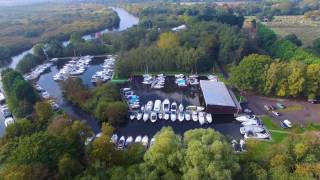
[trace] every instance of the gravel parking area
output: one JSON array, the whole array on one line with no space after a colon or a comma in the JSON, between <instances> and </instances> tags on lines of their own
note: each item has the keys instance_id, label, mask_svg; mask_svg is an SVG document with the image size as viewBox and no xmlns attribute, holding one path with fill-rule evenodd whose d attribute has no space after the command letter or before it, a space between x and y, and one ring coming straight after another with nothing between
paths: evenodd
<instances>
[{"instance_id":1,"label":"gravel parking area","mask_svg":"<svg viewBox=\"0 0 320 180\"><path fill-rule=\"evenodd\" d=\"M267 115L279 123L282 120L288 119L289 120L296 124L301 124L301 125L309 123L309 122L320 123L320 104L312 104L308 102L299 100L292 100L276 98L265 97L252 94L247 94L243 96L245 96L247 100L248 104L247 105L255 114L260 115ZM276 108L275 112L276 111L280 112L281 116L277 117L271 113L272 112L266 110L264 107L265 104L271 105ZM276 103L280 103L286 106L286 108L284 109L280 109L276 107Z\"/></svg>"}]
</instances>

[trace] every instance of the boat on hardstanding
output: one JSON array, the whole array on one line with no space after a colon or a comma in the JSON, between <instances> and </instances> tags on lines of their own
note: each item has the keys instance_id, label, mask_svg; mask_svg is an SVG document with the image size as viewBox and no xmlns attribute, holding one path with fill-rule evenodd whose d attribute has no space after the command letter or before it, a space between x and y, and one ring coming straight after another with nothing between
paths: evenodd
<instances>
[{"instance_id":1,"label":"boat on hardstanding","mask_svg":"<svg viewBox=\"0 0 320 180\"><path fill-rule=\"evenodd\" d=\"M165 99L162 103L162 111L167 112L170 110L170 103L169 99Z\"/></svg>"},{"instance_id":2,"label":"boat on hardstanding","mask_svg":"<svg viewBox=\"0 0 320 180\"><path fill-rule=\"evenodd\" d=\"M256 126L243 126L245 127L240 127L240 133L243 134L244 134L250 131L257 133L260 133L265 131L266 130L262 127Z\"/></svg>"},{"instance_id":3,"label":"boat on hardstanding","mask_svg":"<svg viewBox=\"0 0 320 180\"><path fill-rule=\"evenodd\" d=\"M185 115L185 119L186 121L190 121L191 119L191 114L188 112L186 112Z\"/></svg>"},{"instance_id":4,"label":"boat on hardstanding","mask_svg":"<svg viewBox=\"0 0 320 180\"><path fill-rule=\"evenodd\" d=\"M148 112L144 112L143 117L144 122L146 122L149 118L149 113Z\"/></svg>"},{"instance_id":5,"label":"boat on hardstanding","mask_svg":"<svg viewBox=\"0 0 320 180\"><path fill-rule=\"evenodd\" d=\"M176 102L172 102L171 106L171 110L172 112L176 112L177 110L177 103Z\"/></svg>"},{"instance_id":6,"label":"boat on hardstanding","mask_svg":"<svg viewBox=\"0 0 320 180\"><path fill-rule=\"evenodd\" d=\"M178 114L178 120L181 122L184 120L185 116L184 112L182 111L181 110Z\"/></svg>"},{"instance_id":7,"label":"boat on hardstanding","mask_svg":"<svg viewBox=\"0 0 320 180\"><path fill-rule=\"evenodd\" d=\"M125 145L126 147L133 143L133 138L134 137L130 136L126 139Z\"/></svg>"},{"instance_id":8,"label":"boat on hardstanding","mask_svg":"<svg viewBox=\"0 0 320 180\"><path fill-rule=\"evenodd\" d=\"M164 118L165 120L169 120L170 118L170 114L167 112L164 113Z\"/></svg>"},{"instance_id":9,"label":"boat on hardstanding","mask_svg":"<svg viewBox=\"0 0 320 180\"><path fill-rule=\"evenodd\" d=\"M140 112L138 112L136 118L138 119L136 120L141 120L143 116L144 115Z\"/></svg>"},{"instance_id":10,"label":"boat on hardstanding","mask_svg":"<svg viewBox=\"0 0 320 180\"><path fill-rule=\"evenodd\" d=\"M192 114L192 119L194 122L198 121L198 113L195 111L193 111Z\"/></svg>"},{"instance_id":11,"label":"boat on hardstanding","mask_svg":"<svg viewBox=\"0 0 320 180\"><path fill-rule=\"evenodd\" d=\"M148 136L144 136L141 141L141 142L146 148L148 145Z\"/></svg>"},{"instance_id":12,"label":"boat on hardstanding","mask_svg":"<svg viewBox=\"0 0 320 180\"><path fill-rule=\"evenodd\" d=\"M134 142L136 143L140 143L142 139L142 137L140 136L138 136L136 137Z\"/></svg>"},{"instance_id":13,"label":"boat on hardstanding","mask_svg":"<svg viewBox=\"0 0 320 180\"><path fill-rule=\"evenodd\" d=\"M125 138L126 137L122 136L121 137L119 140L118 145L118 149L123 149L125 145Z\"/></svg>"},{"instance_id":14,"label":"boat on hardstanding","mask_svg":"<svg viewBox=\"0 0 320 180\"><path fill-rule=\"evenodd\" d=\"M176 116L176 112L171 112L170 117L171 121L175 122L177 117Z\"/></svg>"},{"instance_id":15,"label":"boat on hardstanding","mask_svg":"<svg viewBox=\"0 0 320 180\"><path fill-rule=\"evenodd\" d=\"M202 126L205 122L205 119L204 112L199 112L198 115L199 122Z\"/></svg>"},{"instance_id":16,"label":"boat on hardstanding","mask_svg":"<svg viewBox=\"0 0 320 180\"><path fill-rule=\"evenodd\" d=\"M145 110L148 111L152 111L153 107L153 101L148 101L146 105L146 106Z\"/></svg>"},{"instance_id":17,"label":"boat on hardstanding","mask_svg":"<svg viewBox=\"0 0 320 180\"><path fill-rule=\"evenodd\" d=\"M206 120L208 123L212 123L212 119L213 121L212 116L210 113L207 113L206 116Z\"/></svg>"},{"instance_id":18,"label":"boat on hardstanding","mask_svg":"<svg viewBox=\"0 0 320 180\"><path fill-rule=\"evenodd\" d=\"M254 120L257 118L253 115L254 116L244 115L243 116L239 116L235 118L236 120L240 122L244 122Z\"/></svg>"},{"instance_id":19,"label":"boat on hardstanding","mask_svg":"<svg viewBox=\"0 0 320 180\"><path fill-rule=\"evenodd\" d=\"M153 110L157 112L159 112L161 109L161 100L156 100L154 104L154 109Z\"/></svg>"},{"instance_id":20,"label":"boat on hardstanding","mask_svg":"<svg viewBox=\"0 0 320 180\"><path fill-rule=\"evenodd\" d=\"M257 133L250 131L249 131L245 133L244 136L245 139L266 139L270 137L268 133Z\"/></svg>"},{"instance_id":21,"label":"boat on hardstanding","mask_svg":"<svg viewBox=\"0 0 320 180\"><path fill-rule=\"evenodd\" d=\"M157 118L157 113L155 112L151 112L150 119L150 120L152 123L156 122Z\"/></svg>"},{"instance_id":22,"label":"boat on hardstanding","mask_svg":"<svg viewBox=\"0 0 320 180\"><path fill-rule=\"evenodd\" d=\"M111 143L112 141L115 145L117 143L118 139L118 138L117 134L113 134L111 138Z\"/></svg>"}]
</instances>

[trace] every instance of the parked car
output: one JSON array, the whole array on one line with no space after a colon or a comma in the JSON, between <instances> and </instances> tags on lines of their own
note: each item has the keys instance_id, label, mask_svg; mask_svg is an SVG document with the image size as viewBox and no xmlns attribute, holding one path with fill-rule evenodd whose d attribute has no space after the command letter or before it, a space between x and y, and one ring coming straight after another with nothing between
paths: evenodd
<instances>
[{"instance_id":1,"label":"parked car","mask_svg":"<svg viewBox=\"0 0 320 180\"><path fill-rule=\"evenodd\" d=\"M320 102L320 100L318 99L310 99L307 101L313 104L319 104Z\"/></svg>"},{"instance_id":2,"label":"parked car","mask_svg":"<svg viewBox=\"0 0 320 180\"><path fill-rule=\"evenodd\" d=\"M291 128L293 126L291 122L288 120L284 120L280 122L280 126L284 129Z\"/></svg>"},{"instance_id":3,"label":"parked car","mask_svg":"<svg viewBox=\"0 0 320 180\"><path fill-rule=\"evenodd\" d=\"M267 111L271 111L274 110L274 107L271 105L265 105L264 107Z\"/></svg>"},{"instance_id":4,"label":"parked car","mask_svg":"<svg viewBox=\"0 0 320 180\"><path fill-rule=\"evenodd\" d=\"M272 111L272 115L273 114L278 117L278 116L282 115L280 113L276 111Z\"/></svg>"},{"instance_id":5,"label":"parked car","mask_svg":"<svg viewBox=\"0 0 320 180\"><path fill-rule=\"evenodd\" d=\"M284 105L280 103L276 103L276 106L281 109L285 109L287 107L285 106Z\"/></svg>"},{"instance_id":6,"label":"parked car","mask_svg":"<svg viewBox=\"0 0 320 180\"><path fill-rule=\"evenodd\" d=\"M250 114L251 112L252 114L252 110L251 110L247 108L245 110L244 108L244 113Z\"/></svg>"}]
</instances>

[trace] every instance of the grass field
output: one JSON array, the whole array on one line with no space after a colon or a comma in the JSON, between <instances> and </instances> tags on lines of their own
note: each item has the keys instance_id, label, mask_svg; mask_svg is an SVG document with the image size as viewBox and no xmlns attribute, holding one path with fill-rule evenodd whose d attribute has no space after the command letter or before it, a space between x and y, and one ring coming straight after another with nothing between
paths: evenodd
<instances>
[{"instance_id":1,"label":"grass field","mask_svg":"<svg viewBox=\"0 0 320 180\"><path fill-rule=\"evenodd\" d=\"M270 22L264 23L273 30L280 36L282 37L292 33L297 35L302 41L304 47L307 47L311 45L313 40L320 37L320 22L318 21L313 21L309 19L304 18L304 16L275 16L273 20Z\"/></svg>"}]
</instances>

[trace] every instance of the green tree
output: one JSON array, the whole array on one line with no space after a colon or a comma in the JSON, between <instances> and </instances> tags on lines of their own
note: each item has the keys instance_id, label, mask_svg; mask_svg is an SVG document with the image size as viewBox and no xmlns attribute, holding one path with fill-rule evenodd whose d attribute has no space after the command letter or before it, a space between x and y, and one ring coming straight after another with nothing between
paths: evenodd
<instances>
[{"instance_id":1,"label":"green tree","mask_svg":"<svg viewBox=\"0 0 320 180\"><path fill-rule=\"evenodd\" d=\"M40 121L49 121L49 119L52 115L53 113L52 108L50 104L46 102L37 102L35 106L35 110L37 118Z\"/></svg>"},{"instance_id":2,"label":"green tree","mask_svg":"<svg viewBox=\"0 0 320 180\"><path fill-rule=\"evenodd\" d=\"M306 75L306 84L305 89L306 95L307 95L309 99L315 99L317 95L318 97L320 94L320 64L312 64L307 66Z\"/></svg>"},{"instance_id":3,"label":"green tree","mask_svg":"<svg viewBox=\"0 0 320 180\"><path fill-rule=\"evenodd\" d=\"M285 35L284 39L288 40L295 44L295 45L300 46L302 45L302 41L294 34L290 34L286 36Z\"/></svg>"},{"instance_id":4,"label":"green tree","mask_svg":"<svg viewBox=\"0 0 320 180\"><path fill-rule=\"evenodd\" d=\"M61 176L66 179L71 178L80 173L82 173L81 172L83 168L81 164L76 160L71 158L70 155L66 154L64 154L60 159L58 163L58 168L60 176Z\"/></svg>"},{"instance_id":5,"label":"green tree","mask_svg":"<svg viewBox=\"0 0 320 180\"><path fill-rule=\"evenodd\" d=\"M5 133L5 137L11 139L16 137L27 136L28 136L35 132L36 129L35 128L32 124L30 120L26 119L19 119L21 120L17 120L13 125L7 127Z\"/></svg>"},{"instance_id":6,"label":"green tree","mask_svg":"<svg viewBox=\"0 0 320 180\"><path fill-rule=\"evenodd\" d=\"M126 121L127 116L128 112L128 106L124 103L120 101L115 101L117 102L110 102L107 107L106 112L107 118L109 123L113 124L114 125L118 125Z\"/></svg>"},{"instance_id":7,"label":"green tree","mask_svg":"<svg viewBox=\"0 0 320 180\"><path fill-rule=\"evenodd\" d=\"M167 49L177 47L179 46L179 41L177 35L171 32L166 32L161 34L159 39L157 43L157 46L162 49Z\"/></svg>"}]
</instances>

